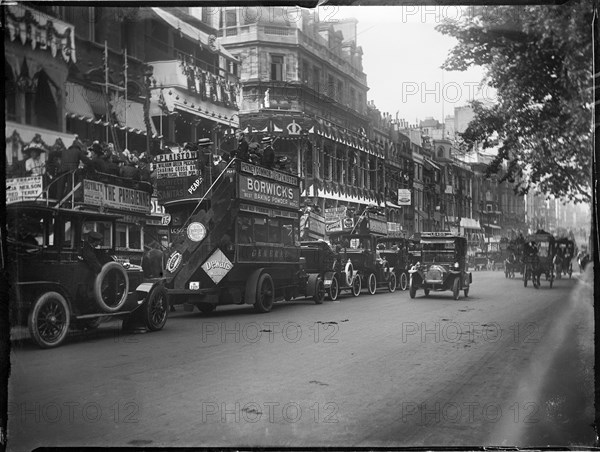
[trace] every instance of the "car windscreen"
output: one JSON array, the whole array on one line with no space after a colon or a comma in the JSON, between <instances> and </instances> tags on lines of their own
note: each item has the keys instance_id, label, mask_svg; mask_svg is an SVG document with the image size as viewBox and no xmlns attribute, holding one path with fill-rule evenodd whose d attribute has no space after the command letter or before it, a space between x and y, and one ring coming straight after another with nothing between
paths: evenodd
<instances>
[{"instance_id":1,"label":"car windscreen","mask_svg":"<svg viewBox=\"0 0 600 452\"><path fill-rule=\"evenodd\" d=\"M455 259L455 242L451 241L431 241L421 240L422 250L422 258L423 262L436 263L452 263Z\"/></svg>"}]
</instances>

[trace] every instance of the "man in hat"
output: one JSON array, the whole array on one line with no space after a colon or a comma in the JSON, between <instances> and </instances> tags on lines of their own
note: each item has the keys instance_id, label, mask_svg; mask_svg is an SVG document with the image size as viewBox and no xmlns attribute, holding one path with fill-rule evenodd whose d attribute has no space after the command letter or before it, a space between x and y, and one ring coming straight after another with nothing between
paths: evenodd
<instances>
[{"instance_id":1,"label":"man in hat","mask_svg":"<svg viewBox=\"0 0 600 452\"><path fill-rule=\"evenodd\" d=\"M214 143L208 138L201 138L197 143L199 155L198 157L200 162L201 168L209 167L209 163L212 163L212 158L211 156L212 152L210 148Z\"/></svg>"},{"instance_id":2,"label":"man in hat","mask_svg":"<svg viewBox=\"0 0 600 452\"><path fill-rule=\"evenodd\" d=\"M240 132L238 136L238 147L236 153L236 157L243 161L248 162L249 158L249 145L245 138L244 134Z\"/></svg>"},{"instance_id":3,"label":"man in hat","mask_svg":"<svg viewBox=\"0 0 600 452\"><path fill-rule=\"evenodd\" d=\"M105 158L104 154L104 150L99 142L95 141L89 149L92 152L91 165L90 165L95 171L103 173L109 173L110 169L108 163Z\"/></svg>"},{"instance_id":4,"label":"man in hat","mask_svg":"<svg viewBox=\"0 0 600 452\"><path fill-rule=\"evenodd\" d=\"M272 139L269 137L265 137L262 139L262 143L265 147L264 146L261 162L262 166L271 169L273 168L275 161L275 154L274 150L272 146Z\"/></svg>"},{"instance_id":5,"label":"man in hat","mask_svg":"<svg viewBox=\"0 0 600 452\"><path fill-rule=\"evenodd\" d=\"M61 200L64 194L68 193L73 182L73 171L77 169L82 161L85 165L89 165L91 161L84 153L80 146L74 144L63 150L62 149L61 154L59 172L59 179L57 183L57 196L58 200Z\"/></svg>"},{"instance_id":6,"label":"man in hat","mask_svg":"<svg viewBox=\"0 0 600 452\"><path fill-rule=\"evenodd\" d=\"M87 238L82 247L81 255L84 261L96 276L100 272L102 268L102 264L98 258L97 251L98 246L102 243L103 236L99 233L94 231L88 232Z\"/></svg>"},{"instance_id":7,"label":"man in hat","mask_svg":"<svg viewBox=\"0 0 600 452\"><path fill-rule=\"evenodd\" d=\"M39 176L45 174L45 165L41 158L41 153L46 151L45 150L36 145L31 145L30 147L26 148L24 152L29 152L29 158L25 162L25 169L27 174L33 176Z\"/></svg>"}]
</instances>

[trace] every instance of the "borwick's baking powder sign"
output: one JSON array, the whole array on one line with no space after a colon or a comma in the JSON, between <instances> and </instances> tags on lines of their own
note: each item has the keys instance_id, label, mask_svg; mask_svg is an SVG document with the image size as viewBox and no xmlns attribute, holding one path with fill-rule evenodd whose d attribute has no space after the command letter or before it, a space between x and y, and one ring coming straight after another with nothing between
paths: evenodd
<instances>
[{"instance_id":1,"label":"borwick's baking powder sign","mask_svg":"<svg viewBox=\"0 0 600 452\"><path fill-rule=\"evenodd\" d=\"M220 249L217 249L205 262L202 266L202 268L209 276L215 284L219 283L233 267L233 265Z\"/></svg>"}]
</instances>

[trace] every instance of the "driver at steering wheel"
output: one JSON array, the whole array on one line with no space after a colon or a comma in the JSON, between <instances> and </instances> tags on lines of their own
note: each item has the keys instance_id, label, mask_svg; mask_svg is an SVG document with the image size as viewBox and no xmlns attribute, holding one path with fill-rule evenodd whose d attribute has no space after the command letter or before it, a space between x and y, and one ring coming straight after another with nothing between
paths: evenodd
<instances>
[{"instance_id":1,"label":"driver at steering wheel","mask_svg":"<svg viewBox=\"0 0 600 452\"><path fill-rule=\"evenodd\" d=\"M83 260L94 273L95 274L99 274L102 268L97 252L98 252L97 247L101 244L103 237L100 233L93 231L88 233L87 240L83 244L81 253Z\"/></svg>"}]
</instances>

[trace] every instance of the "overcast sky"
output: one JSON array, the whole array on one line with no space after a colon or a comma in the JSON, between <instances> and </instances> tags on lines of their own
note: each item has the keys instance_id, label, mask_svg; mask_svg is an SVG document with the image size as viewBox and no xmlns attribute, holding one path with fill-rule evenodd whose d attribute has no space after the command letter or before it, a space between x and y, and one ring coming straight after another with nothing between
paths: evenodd
<instances>
[{"instance_id":1,"label":"overcast sky","mask_svg":"<svg viewBox=\"0 0 600 452\"><path fill-rule=\"evenodd\" d=\"M453 114L454 107L463 106L473 97L493 99L493 92L486 86L481 90L480 85L484 72L480 66L464 72L444 72L440 67L455 44L455 39L435 31L435 26L440 23L443 17L454 19L468 17L469 11L455 6L443 7L431 6L324 6L319 9L320 20L333 20L354 17L358 19L358 29L357 44L363 48L363 66L369 88L367 98L374 101L380 111L389 113L395 118L397 110L399 119L405 119L412 124L431 116L441 121L443 112L444 116Z\"/></svg>"}]
</instances>

